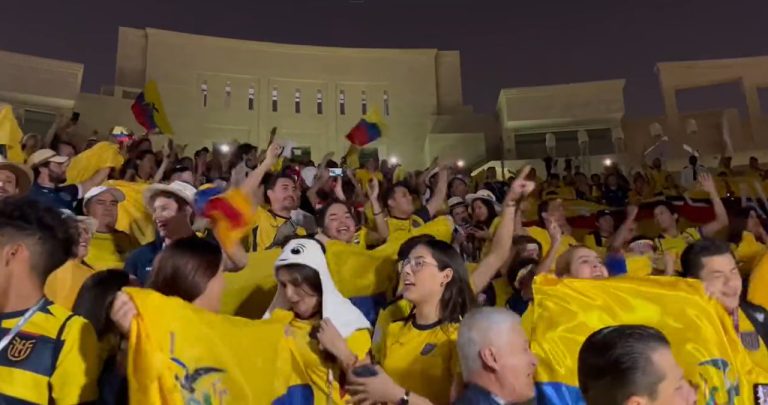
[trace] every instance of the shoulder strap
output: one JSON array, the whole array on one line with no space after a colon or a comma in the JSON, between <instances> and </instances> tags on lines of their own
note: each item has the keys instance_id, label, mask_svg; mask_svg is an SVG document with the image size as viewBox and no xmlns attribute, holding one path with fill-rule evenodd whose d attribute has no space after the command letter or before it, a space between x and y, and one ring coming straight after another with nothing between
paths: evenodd
<instances>
[{"instance_id":1,"label":"shoulder strap","mask_svg":"<svg viewBox=\"0 0 768 405\"><path fill-rule=\"evenodd\" d=\"M71 312L61 325L57 333L54 343L54 349L50 364L51 374L48 381L48 387L49 405L56 404L53 396L53 390L52 379L55 372L56 364L58 360L60 354L63 347L63 342L62 338L69 321L76 315Z\"/></svg>"},{"instance_id":2,"label":"shoulder strap","mask_svg":"<svg viewBox=\"0 0 768 405\"><path fill-rule=\"evenodd\" d=\"M768 319L768 312L762 307L745 301L741 303L740 308L753 326L760 337L764 344L768 347L768 323L766 323L766 319ZM757 319L755 315L756 312L762 312L765 317L762 322Z\"/></svg>"}]
</instances>

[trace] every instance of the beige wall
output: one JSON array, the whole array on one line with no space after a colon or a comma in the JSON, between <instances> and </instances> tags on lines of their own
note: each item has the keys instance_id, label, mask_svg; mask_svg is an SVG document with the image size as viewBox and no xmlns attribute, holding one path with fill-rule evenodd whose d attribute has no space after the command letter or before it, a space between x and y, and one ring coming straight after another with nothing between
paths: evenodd
<instances>
[{"instance_id":1,"label":"beige wall","mask_svg":"<svg viewBox=\"0 0 768 405\"><path fill-rule=\"evenodd\" d=\"M459 52L443 52L432 49L400 50L335 48L278 44L208 37L151 29L141 30L120 28L116 80L118 86L137 87L149 78L157 82L177 139L193 148L219 141L238 140L264 146L271 128L277 125L279 138L312 148L313 159L319 159L326 151L345 152L348 142L343 138L361 117L362 92L366 91L368 110L375 109L384 115L383 97L385 90L389 94L390 116L385 117L386 131L383 138L370 146L379 147L381 157L397 156L407 168L426 165L425 150L432 123L437 115L467 111L462 102L460 59ZM112 99L100 104L98 96L84 95L77 106L95 117L87 124L102 126L112 119L124 122L130 115L130 110L120 111L131 103ZM338 100L341 89L346 95L346 116L338 113ZM278 113L270 110L273 87L278 88L279 100ZM247 107L249 86L255 88L255 109L250 112ZM323 93L323 115L316 114L316 98L318 89ZM208 87L208 106L203 108L200 87L205 81ZM294 113L294 98L297 88L301 93L301 114ZM225 86L229 81L232 89L229 107L225 105Z\"/></svg>"},{"instance_id":2,"label":"beige wall","mask_svg":"<svg viewBox=\"0 0 768 405\"><path fill-rule=\"evenodd\" d=\"M0 100L13 105L15 109L29 108L63 115L71 113L81 86L82 77L84 68L82 64L37 57L4 51L0 51Z\"/></svg>"}]
</instances>

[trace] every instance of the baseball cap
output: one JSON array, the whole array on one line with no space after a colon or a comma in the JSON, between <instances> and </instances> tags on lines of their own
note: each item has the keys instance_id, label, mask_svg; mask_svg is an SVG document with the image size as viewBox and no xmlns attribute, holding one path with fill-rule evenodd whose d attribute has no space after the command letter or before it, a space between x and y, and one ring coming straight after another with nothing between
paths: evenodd
<instances>
[{"instance_id":1,"label":"baseball cap","mask_svg":"<svg viewBox=\"0 0 768 405\"><path fill-rule=\"evenodd\" d=\"M58 155L56 152L50 149L42 149L35 152L27 158L27 163L30 167L34 168L48 162L61 163L65 163L70 159L67 157Z\"/></svg>"},{"instance_id":2,"label":"baseball cap","mask_svg":"<svg viewBox=\"0 0 768 405\"><path fill-rule=\"evenodd\" d=\"M180 181L175 181L170 184L154 184L146 188L143 194L145 206L149 207L151 201L158 192L167 192L175 195L179 197L189 204L190 207L194 207L194 198L197 190L192 186L187 183Z\"/></svg>"},{"instance_id":3,"label":"baseball cap","mask_svg":"<svg viewBox=\"0 0 768 405\"><path fill-rule=\"evenodd\" d=\"M466 203L464 199L456 196L457 197L452 197L447 201L450 210L458 206L462 205L466 205Z\"/></svg>"},{"instance_id":4,"label":"baseball cap","mask_svg":"<svg viewBox=\"0 0 768 405\"><path fill-rule=\"evenodd\" d=\"M83 198L83 205L86 205L88 201L92 198L105 192L110 192L116 199L118 203L119 203L125 200L125 195L123 192L116 188L105 186L98 186L91 189L87 192Z\"/></svg>"}]
</instances>

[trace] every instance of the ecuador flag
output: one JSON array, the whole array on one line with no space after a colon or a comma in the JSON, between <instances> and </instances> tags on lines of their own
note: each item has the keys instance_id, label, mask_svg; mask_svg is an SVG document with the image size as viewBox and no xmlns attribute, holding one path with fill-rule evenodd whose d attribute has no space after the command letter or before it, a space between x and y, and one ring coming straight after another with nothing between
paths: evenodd
<instances>
[{"instance_id":1,"label":"ecuador flag","mask_svg":"<svg viewBox=\"0 0 768 405\"><path fill-rule=\"evenodd\" d=\"M359 147L364 146L379 139L382 135L382 121L380 116L374 111L369 112L371 113L365 115L349 132L346 136L350 143Z\"/></svg>"},{"instance_id":2,"label":"ecuador flag","mask_svg":"<svg viewBox=\"0 0 768 405\"><path fill-rule=\"evenodd\" d=\"M539 361L535 379L537 383L537 403L542 404L584 404L578 387L577 366L579 349L586 338L593 332L603 327L622 324L638 324L652 326L662 331L671 343L673 354L684 370L686 377L698 391L698 404L755 404L753 385L768 382L768 375L753 364L737 336L730 318L718 303L706 296L700 281L666 277L618 277L606 280L559 279L544 275L536 277L534 285L534 299L532 316L531 347Z\"/></svg>"},{"instance_id":3,"label":"ecuador flag","mask_svg":"<svg viewBox=\"0 0 768 405\"><path fill-rule=\"evenodd\" d=\"M106 142L99 142L91 148L80 153L72 158L66 172L67 182L70 184L79 184L89 179L98 171L104 168L118 168L122 166L125 160L121 153L117 144Z\"/></svg>"},{"instance_id":4,"label":"ecuador flag","mask_svg":"<svg viewBox=\"0 0 768 405\"><path fill-rule=\"evenodd\" d=\"M180 404L288 404L313 403L313 394L285 332L290 316L277 316L267 320L249 320L211 313L200 309L177 298L166 297L148 289L127 288L127 292L135 304L138 314L132 324L128 353L128 366L129 396L131 404L175 405ZM291 314L285 311L277 311L283 314Z\"/></svg>"},{"instance_id":5,"label":"ecuador flag","mask_svg":"<svg viewBox=\"0 0 768 405\"><path fill-rule=\"evenodd\" d=\"M131 109L137 122L149 132L157 132L168 135L173 134L173 130L167 117L157 85L152 79L145 84L144 91L139 94L132 105Z\"/></svg>"}]
</instances>

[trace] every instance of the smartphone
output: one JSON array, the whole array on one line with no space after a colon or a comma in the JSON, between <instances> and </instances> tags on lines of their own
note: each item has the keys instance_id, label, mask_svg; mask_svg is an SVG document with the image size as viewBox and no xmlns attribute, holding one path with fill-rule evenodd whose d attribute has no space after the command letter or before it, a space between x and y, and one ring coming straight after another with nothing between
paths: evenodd
<instances>
[{"instance_id":1,"label":"smartphone","mask_svg":"<svg viewBox=\"0 0 768 405\"><path fill-rule=\"evenodd\" d=\"M332 177L342 177L343 175L343 169L341 168L329 168L329 175Z\"/></svg>"},{"instance_id":2,"label":"smartphone","mask_svg":"<svg viewBox=\"0 0 768 405\"><path fill-rule=\"evenodd\" d=\"M73 112L71 117L70 120L72 123L76 123L78 122L80 117L80 113L78 112Z\"/></svg>"},{"instance_id":3,"label":"smartphone","mask_svg":"<svg viewBox=\"0 0 768 405\"><path fill-rule=\"evenodd\" d=\"M355 377L362 378L367 378L377 376L378 372L374 366L369 364L365 364L352 369L352 373Z\"/></svg>"}]
</instances>

